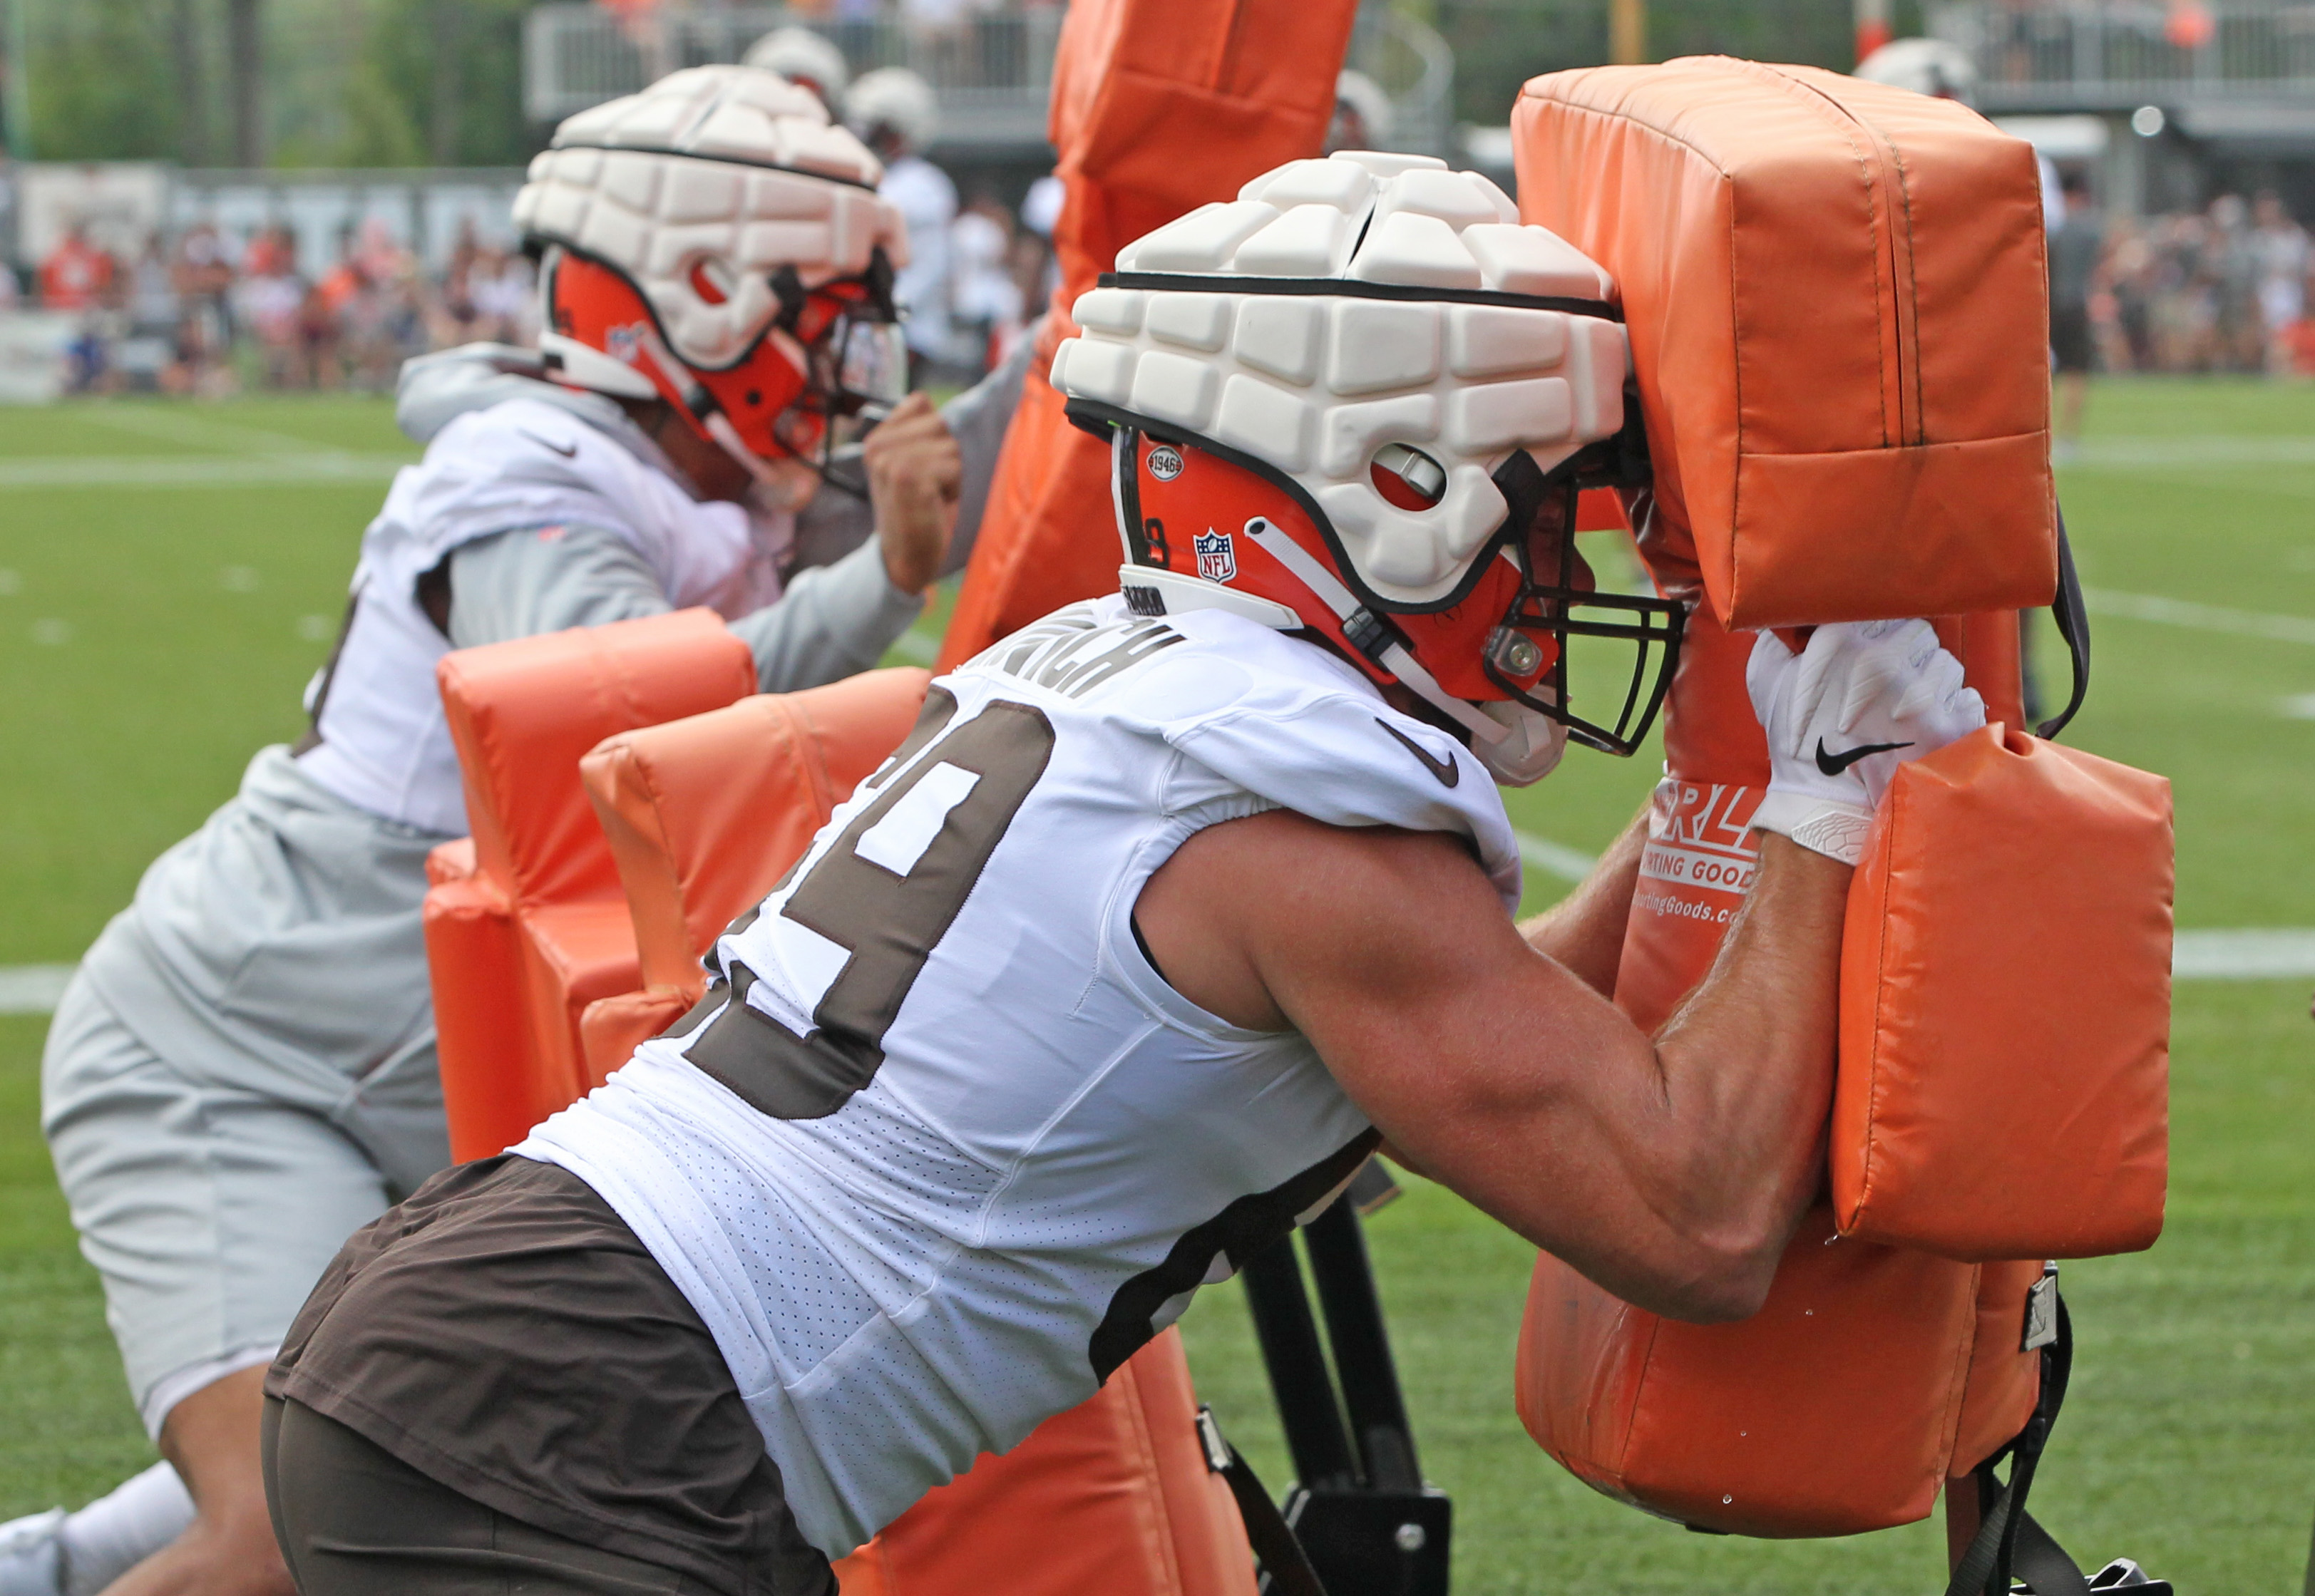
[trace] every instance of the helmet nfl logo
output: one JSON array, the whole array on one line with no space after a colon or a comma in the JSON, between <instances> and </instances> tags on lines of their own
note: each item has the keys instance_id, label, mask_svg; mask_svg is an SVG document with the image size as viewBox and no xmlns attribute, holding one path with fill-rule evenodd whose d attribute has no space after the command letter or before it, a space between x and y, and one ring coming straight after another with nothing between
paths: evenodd
<instances>
[{"instance_id":1,"label":"helmet nfl logo","mask_svg":"<svg viewBox=\"0 0 2315 1596\"><path fill-rule=\"evenodd\" d=\"M1197 559L1199 575L1205 580L1219 583L1228 583L1237 575L1233 541L1230 533L1210 530L1193 537L1193 545Z\"/></svg>"}]
</instances>

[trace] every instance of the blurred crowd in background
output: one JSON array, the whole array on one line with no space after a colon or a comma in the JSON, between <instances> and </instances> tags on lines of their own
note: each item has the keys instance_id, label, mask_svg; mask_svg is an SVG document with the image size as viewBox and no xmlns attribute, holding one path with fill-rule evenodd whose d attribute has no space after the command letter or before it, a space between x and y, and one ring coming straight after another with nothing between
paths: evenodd
<instances>
[{"instance_id":1,"label":"blurred crowd in background","mask_svg":"<svg viewBox=\"0 0 2315 1596\"><path fill-rule=\"evenodd\" d=\"M443 267L429 271L385 220L374 217L342 232L333 262L302 261L296 232L280 225L235 237L204 221L170 234L153 232L130 259L99 247L77 226L21 280L0 266L0 303L70 314L79 324L67 356L67 389L84 393L151 392L211 396L253 389L391 391L401 362L409 356L480 339L528 346L538 334L534 262L465 225ZM913 237L927 241L902 276L911 348L934 377L967 382L1003 357L1049 292L1051 226L1060 205L1057 182L1036 183L1018 208L985 191L961 200L947 174L922 160L894 164Z\"/></svg>"},{"instance_id":2,"label":"blurred crowd in background","mask_svg":"<svg viewBox=\"0 0 2315 1596\"><path fill-rule=\"evenodd\" d=\"M2109 371L2252 372L2315 376L2315 323L2309 318L2311 253L2309 234L2272 192L2247 199L2230 192L2202 209L2099 224L2093 248L2082 245L2089 269L2082 289L2095 341L2094 368ZM2053 249L2053 305L2063 301L2072 286L2056 279L2068 264L2062 249Z\"/></svg>"},{"instance_id":3,"label":"blurred crowd in background","mask_svg":"<svg viewBox=\"0 0 2315 1596\"><path fill-rule=\"evenodd\" d=\"M154 391L215 396L248 388L388 390L407 356L476 339L532 343L537 335L532 262L462 230L444 270L427 273L383 221L373 218L342 235L338 259L326 264L302 262L295 231L278 225L236 239L203 222L168 235L154 232L133 259L122 259L95 244L76 226L38 266L29 296L37 307L76 315L81 325L68 352L68 388L82 392Z\"/></svg>"},{"instance_id":4,"label":"blurred crowd in background","mask_svg":"<svg viewBox=\"0 0 2315 1596\"><path fill-rule=\"evenodd\" d=\"M334 261L301 261L297 232L277 222L235 235L209 220L151 233L126 257L101 247L76 224L42 260L24 262L24 280L0 265L0 312L14 302L77 318L67 359L66 392L152 391L210 396L253 388L390 391L406 357L471 341L534 343L537 335L535 263L466 219L442 264L430 270L390 222L374 214L339 228ZM918 380L967 385L1000 362L1050 300L1059 278L1050 239L1062 204L1061 182L1049 173L1004 195L984 177L969 177L966 189L926 154L938 141L938 102L927 80L909 69L886 66L852 76L842 54L824 35L790 25L758 38L744 58L811 92L869 145L886 169L880 191L906 217L910 255L894 282ZM1326 148L1381 147L1389 128L1390 101L1370 77L1344 71Z\"/></svg>"}]
</instances>

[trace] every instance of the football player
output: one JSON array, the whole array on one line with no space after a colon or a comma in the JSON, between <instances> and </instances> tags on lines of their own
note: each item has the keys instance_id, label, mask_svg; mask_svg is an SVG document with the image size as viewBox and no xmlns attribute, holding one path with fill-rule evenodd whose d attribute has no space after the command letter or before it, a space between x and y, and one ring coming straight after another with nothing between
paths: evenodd
<instances>
[{"instance_id":1,"label":"football player","mask_svg":"<svg viewBox=\"0 0 2315 1596\"><path fill-rule=\"evenodd\" d=\"M1872 808L1893 770L1983 721L1958 666L1920 621L1819 627L1798 654L1763 636L1749 685L1774 758L1757 884L1711 975L1658 1035L1643 1034L1608 1000L1645 834L1636 824L1558 909L1519 926L1520 858L1496 784L1541 779L1571 739L1628 752L1668 679L1679 604L1597 590L1570 537L1578 483L1622 473L1626 346L1609 280L1484 181L1418 157L1354 154L1294 163L1136 243L1076 314L1052 376L1078 421L1110 439L1125 564L1120 595L1061 609L935 682L914 732L831 820L784 883L718 941L704 1001L601 1087L503 1157L447 1173L349 1243L296 1323L267 1382L268 1478L282 1545L306 1593L447 1592L519 1573L528 1589L828 1592L829 1565L932 1488L1084 1398L1192 1300L1329 1201L1379 1145L1639 1306L1699 1321L1751 1315L1822 1172L1844 893ZM1572 639L1632 651L1632 671L1595 708L1566 657Z\"/></svg>"},{"instance_id":2,"label":"football player","mask_svg":"<svg viewBox=\"0 0 2315 1596\"><path fill-rule=\"evenodd\" d=\"M908 249L899 213L876 197L879 163L807 93L767 72L724 66L685 72L565 122L516 201L515 219L541 257L545 335L538 355L481 345L412 363L399 417L427 453L399 476L363 541L345 631L308 696L313 724L300 744L258 753L235 798L156 864L88 954L57 1012L45 1055L44 1124L85 1255L99 1269L136 1402L167 1462L81 1513L49 1512L0 1530L0 1593L84 1596L184 1531L114 1591L251 1592L288 1589L262 1502L257 1441L262 1370L324 1266L347 1237L448 1161L419 915L429 850L466 829L459 775L436 685L435 664L448 649L707 604L750 646L765 691L800 689L871 667L920 611L923 590L967 545L1019 377L1006 372L940 413L901 385L906 364L891 287ZM846 439L881 419L856 453Z\"/></svg>"}]
</instances>

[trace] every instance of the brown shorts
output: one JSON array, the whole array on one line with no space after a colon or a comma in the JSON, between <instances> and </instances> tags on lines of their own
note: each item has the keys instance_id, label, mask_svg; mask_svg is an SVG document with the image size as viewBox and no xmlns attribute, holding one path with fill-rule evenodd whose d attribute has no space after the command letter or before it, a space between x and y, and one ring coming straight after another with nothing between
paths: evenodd
<instances>
[{"instance_id":1,"label":"brown shorts","mask_svg":"<svg viewBox=\"0 0 2315 1596\"><path fill-rule=\"evenodd\" d=\"M267 1398L262 1433L265 1477L276 1537L301 1596L496 1596L517 1590L537 1596L703 1596L712 1589L684 1574L557 1536L498 1512L441 1485L336 1422L295 1402Z\"/></svg>"},{"instance_id":2,"label":"brown shorts","mask_svg":"<svg viewBox=\"0 0 2315 1596\"><path fill-rule=\"evenodd\" d=\"M723 1596L834 1596L829 1560L803 1539L783 1495L781 1480L708 1330L629 1228L581 1179L556 1166L506 1155L446 1171L348 1242L293 1325L266 1383L267 1395L332 1421L479 1511L695 1583ZM288 1479L297 1495L314 1488L303 1478Z\"/></svg>"}]
</instances>

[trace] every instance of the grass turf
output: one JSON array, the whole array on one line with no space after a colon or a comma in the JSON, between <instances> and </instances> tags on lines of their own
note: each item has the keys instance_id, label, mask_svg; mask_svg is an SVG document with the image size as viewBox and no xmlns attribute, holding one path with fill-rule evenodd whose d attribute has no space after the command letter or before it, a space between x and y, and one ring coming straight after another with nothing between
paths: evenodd
<instances>
[{"instance_id":1,"label":"grass turf","mask_svg":"<svg viewBox=\"0 0 2315 1596\"><path fill-rule=\"evenodd\" d=\"M298 687L326 652L359 530L382 494L383 480L288 486L0 486L0 964L69 962L128 897L143 865L230 794L250 750L297 732ZM2175 1023L2174 1178L2169 1232L2151 1254L2068 1267L2081 1341L2074 1391L2036 1498L2044 1521L2085 1556L2131 1552L2192 1593L2296 1590L2315 1496L2315 1187L2305 1144L2315 1105L2303 988L2288 982L2182 985ZM1934 1524L1828 1543L1763 1543L1692 1536L1592 1495L1531 1447L1510 1409L1510 1356L1531 1252L1441 1189L1416 1183L1369 1228L1427 1471L1456 1498L1458 1591L1841 1592L1938 1589L1943 1556ZM2171 776L2178 797L2181 926L2305 925L2315 847L2293 780L2311 767L2315 723L2278 714L2278 703L2315 690L2315 648L2113 617L2097 627L2098 686L2071 740ZM2315 391L2243 384L2109 382L2093 396L2089 459L2061 480L2086 582L2097 588L2315 617L2315 544L2302 506L2315 496L2315 454L2242 465L2243 445L2315 437ZM149 1459L36 1130L40 1019L0 1016L0 1517L95 1494ZM382 403L306 398L190 409L125 404L11 412L0 431L0 484L13 461L235 457L303 446L375 457L404 449ZM1286 1473L1237 1292L1211 1290L1184 1323L1202 1390L1274 1484ZM1654 756L1618 763L1577 752L1549 783L1510 799L1521 826L1587 851L1604 845L1646 793ZM2129 439L2208 440L2140 460ZM2040 661L2054 678L2061 657L2045 637ZM1539 874L1531 909L1561 889Z\"/></svg>"}]
</instances>

